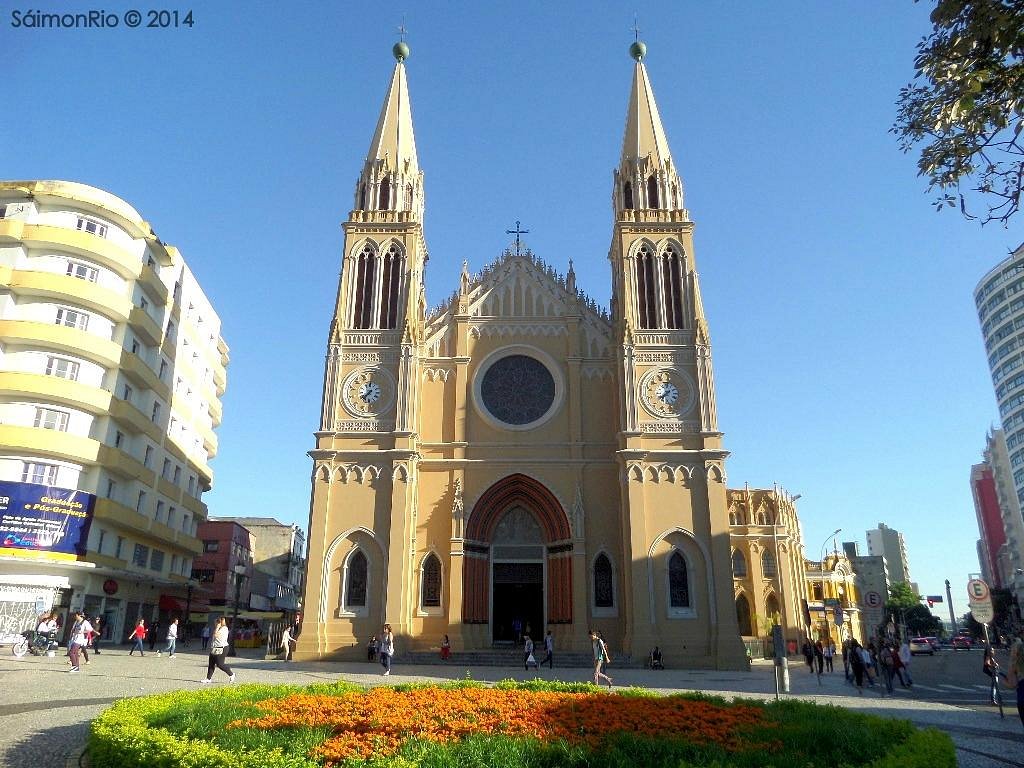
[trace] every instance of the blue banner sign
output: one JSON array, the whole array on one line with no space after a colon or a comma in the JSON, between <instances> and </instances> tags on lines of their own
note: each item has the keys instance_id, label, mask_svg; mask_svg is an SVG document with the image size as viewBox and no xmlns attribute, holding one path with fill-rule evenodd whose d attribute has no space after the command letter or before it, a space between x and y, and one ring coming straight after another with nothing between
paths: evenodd
<instances>
[{"instance_id":1,"label":"blue banner sign","mask_svg":"<svg viewBox=\"0 0 1024 768\"><path fill-rule=\"evenodd\" d=\"M0 481L0 555L33 558L43 557L72 560L84 557L89 528L93 515L96 496L82 491L28 483Z\"/></svg>"}]
</instances>

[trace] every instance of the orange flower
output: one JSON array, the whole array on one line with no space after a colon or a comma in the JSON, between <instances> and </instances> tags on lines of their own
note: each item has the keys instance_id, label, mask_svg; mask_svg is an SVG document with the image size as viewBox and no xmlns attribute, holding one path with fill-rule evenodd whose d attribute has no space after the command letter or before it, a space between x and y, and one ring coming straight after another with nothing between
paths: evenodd
<instances>
[{"instance_id":1,"label":"orange flower","mask_svg":"<svg viewBox=\"0 0 1024 768\"><path fill-rule=\"evenodd\" d=\"M425 688L399 692L383 686L363 693L348 693L336 696L301 694L254 703L266 715L232 722L227 727L277 728L330 726L334 735L314 750L312 755L323 758L328 766L347 759L394 755L406 739L417 738L439 743L450 743L471 734L499 734L598 747L609 735L626 732L654 738L675 737L699 744L715 743L732 751L751 745L744 740L750 729L765 722L762 708L745 705L725 706L702 701L677 698L635 698L592 693L562 693L480 688L445 689ZM778 745L772 742L756 745L763 749L776 750Z\"/></svg>"}]
</instances>

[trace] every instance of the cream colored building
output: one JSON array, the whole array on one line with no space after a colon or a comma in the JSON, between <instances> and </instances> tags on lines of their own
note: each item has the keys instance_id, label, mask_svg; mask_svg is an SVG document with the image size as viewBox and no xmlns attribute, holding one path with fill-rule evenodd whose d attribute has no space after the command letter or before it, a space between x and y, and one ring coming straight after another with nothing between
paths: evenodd
<instances>
[{"instance_id":1,"label":"cream colored building","mask_svg":"<svg viewBox=\"0 0 1024 768\"><path fill-rule=\"evenodd\" d=\"M46 487L76 491L97 497L82 540L69 551L24 544L32 524L7 519L0 555L0 634L10 633L40 608L84 609L90 616L105 615L110 637L121 638L126 623L182 610L186 603L193 559L201 550L195 526L208 515L202 496L212 485L211 461L216 454L228 355L218 316L179 252L159 239L138 212L116 196L88 185L58 181L0 181L0 479L5 493L32 493Z\"/></svg>"},{"instance_id":2,"label":"cream colored building","mask_svg":"<svg viewBox=\"0 0 1024 768\"><path fill-rule=\"evenodd\" d=\"M796 648L806 632L801 600L807 597L805 562L801 528L794 497L777 487L770 489L737 489L728 491L728 514L736 611L740 634L746 639L770 637L772 624L779 624L790 648Z\"/></svg>"},{"instance_id":3,"label":"cream colored building","mask_svg":"<svg viewBox=\"0 0 1024 768\"><path fill-rule=\"evenodd\" d=\"M830 638L839 646L843 640L854 638L862 642L866 638L861 613L861 599L856 574L849 558L844 553L834 552L826 555L823 561L806 561L805 568L809 611L811 619L810 635L813 640ZM836 611L841 608L841 614Z\"/></svg>"},{"instance_id":4,"label":"cream colored building","mask_svg":"<svg viewBox=\"0 0 1024 768\"><path fill-rule=\"evenodd\" d=\"M731 572L724 447L717 423L709 335L697 280L691 220L638 44L621 155L613 173L610 266L612 305L609 313L578 290L571 261L564 276L528 250L509 250L478 271L448 276L458 287L442 305L428 312L425 300L424 178L416 152L402 44L397 45L398 60L344 228L343 269L329 331L322 417L313 458L309 572L297 658L360 657L367 640L388 621L396 632L398 653L434 647L448 633L455 651L514 643L517 624L537 638L550 629L560 650L589 650L588 629L596 626L619 653L642 659L657 644L676 665L746 668L738 630Z\"/></svg>"}]
</instances>

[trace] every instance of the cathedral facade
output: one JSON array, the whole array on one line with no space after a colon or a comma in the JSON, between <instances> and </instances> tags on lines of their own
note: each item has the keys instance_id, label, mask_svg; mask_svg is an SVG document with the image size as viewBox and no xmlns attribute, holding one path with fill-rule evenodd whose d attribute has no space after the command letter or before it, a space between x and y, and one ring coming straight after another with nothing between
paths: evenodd
<instances>
[{"instance_id":1,"label":"cathedral facade","mask_svg":"<svg viewBox=\"0 0 1024 768\"><path fill-rule=\"evenodd\" d=\"M642 660L658 644L676 666L746 668L737 620L723 442L717 423L710 340L698 286L691 221L643 60L646 49L637 42L622 154L613 172L610 262L612 293L610 312L577 290L572 264L564 276L518 245L474 275L464 263L456 291L435 310L426 310L423 175L418 164L404 60L409 49L398 43L394 72L344 229L343 265L327 346L321 421L313 457L308 578L297 658L360 658L368 640L389 622L396 634L396 654L433 648L448 634L455 652L512 644L523 630L538 639L550 630L559 650L587 650L589 628L599 629L619 654Z\"/></svg>"}]
</instances>

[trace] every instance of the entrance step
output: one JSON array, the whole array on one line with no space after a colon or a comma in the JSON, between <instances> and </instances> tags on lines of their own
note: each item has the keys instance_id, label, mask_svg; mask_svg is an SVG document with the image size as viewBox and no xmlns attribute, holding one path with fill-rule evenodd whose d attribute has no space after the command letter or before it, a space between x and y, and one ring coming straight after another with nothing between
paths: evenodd
<instances>
[{"instance_id":1,"label":"entrance step","mask_svg":"<svg viewBox=\"0 0 1024 768\"><path fill-rule=\"evenodd\" d=\"M404 654L398 661L418 665L433 665L499 667L521 668L523 664L523 652L518 650L493 649L453 652L449 661L442 661L438 651L421 651ZM593 668L593 658L590 653L570 652L560 653L556 651L554 655L555 668ZM629 663L619 663L617 659L615 666L620 667L629 666ZM535 653L538 663L543 657L543 651L538 657Z\"/></svg>"}]
</instances>

